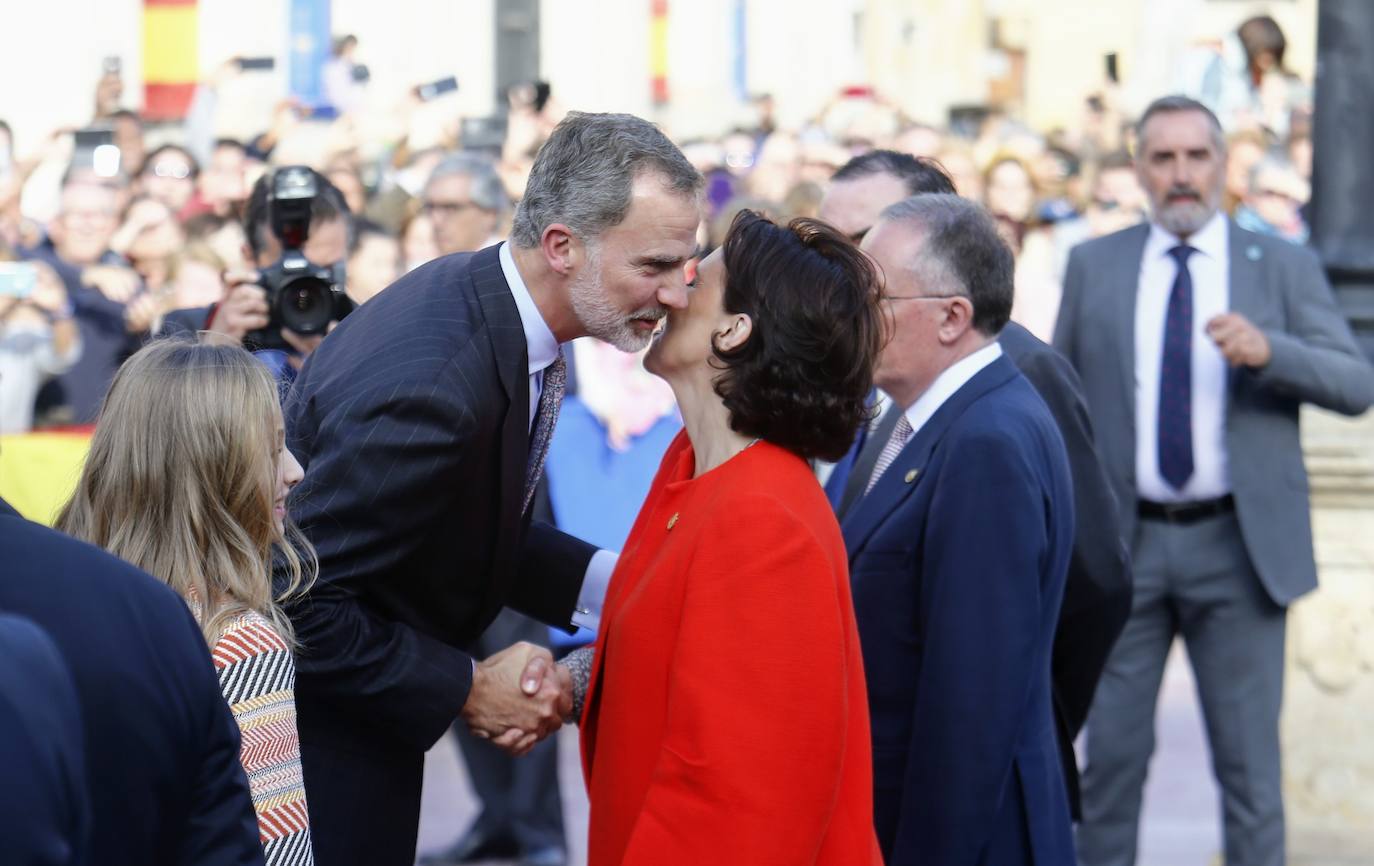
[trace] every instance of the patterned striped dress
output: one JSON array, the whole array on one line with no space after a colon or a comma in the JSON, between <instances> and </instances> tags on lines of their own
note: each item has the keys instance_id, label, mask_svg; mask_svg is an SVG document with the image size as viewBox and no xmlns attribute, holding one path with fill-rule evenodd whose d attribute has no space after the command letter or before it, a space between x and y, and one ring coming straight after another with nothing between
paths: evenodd
<instances>
[{"instance_id":1,"label":"patterned striped dress","mask_svg":"<svg viewBox=\"0 0 1374 866\"><path fill-rule=\"evenodd\" d=\"M295 668L290 648L272 624L258 613L247 613L232 620L211 650L221 689L242 732L241 760L248 778L268 866L299 866L313 863L313 859L294 702Z\"/></svg>"}]
</instances>

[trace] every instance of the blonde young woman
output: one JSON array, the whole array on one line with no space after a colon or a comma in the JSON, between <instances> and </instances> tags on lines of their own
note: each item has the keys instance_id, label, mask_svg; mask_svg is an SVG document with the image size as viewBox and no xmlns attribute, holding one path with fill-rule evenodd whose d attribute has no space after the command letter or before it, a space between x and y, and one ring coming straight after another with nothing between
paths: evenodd
<instances>
[{"instance_id":1,"label":"blonde young woman","mask_svg":"<svg viewBox=\"0 0 1374 866\"><path fill-rule=\"evenodd\" d=\"M268 865L313 863L294 702L293 631L278 603L302 589L316 570L313 551L286 517L286 496L302 476L301 467L286 448L275 382L264 365L238 346L169 339L149 345L130 358L118 372L106 397L77 490L58 518L58 529L104 548L167 582L187 600L210 645L222 690L242 731L241 757L249 780ZM274 596L270 570L276 557L292 577L282 594Z\"/></svg>"}]
</instances>

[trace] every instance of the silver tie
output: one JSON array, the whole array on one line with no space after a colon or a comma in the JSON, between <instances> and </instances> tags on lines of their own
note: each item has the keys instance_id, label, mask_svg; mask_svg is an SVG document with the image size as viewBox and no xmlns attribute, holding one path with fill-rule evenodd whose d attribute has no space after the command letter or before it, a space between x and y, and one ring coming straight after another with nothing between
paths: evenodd
<instances>
[{"instance_id":1,"label":"silver tie","mask_svg":"<svg viewBox=\"0 0 1374 866\"><path fill-rule=\"evenodd\" d=\"M865 495L870 492L878 480L890 466L907 443L913 434L913 428L904 413L899 418L887 443L880 454L875 464L873 473L865 490Z\"/></svg>"}]
</instances>

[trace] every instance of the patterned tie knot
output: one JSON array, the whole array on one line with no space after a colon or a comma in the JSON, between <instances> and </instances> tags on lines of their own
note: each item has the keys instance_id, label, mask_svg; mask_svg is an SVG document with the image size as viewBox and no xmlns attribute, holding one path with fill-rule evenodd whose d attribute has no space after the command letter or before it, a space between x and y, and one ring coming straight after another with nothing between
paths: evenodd
<instances>
[{"instance_id":1,"label":"patterned tie knot","mask_svg":"<svg viewBox=\"0 0 1374 866\"><path fill-rule=\"evenodd\" d=\"M1197 252L1197 249L1185 244L1180 244L1170 249L1168 253L1176 262L1180 268L1186 267L1188 259L1192 254Z\"/></svg>"}]
</instances>

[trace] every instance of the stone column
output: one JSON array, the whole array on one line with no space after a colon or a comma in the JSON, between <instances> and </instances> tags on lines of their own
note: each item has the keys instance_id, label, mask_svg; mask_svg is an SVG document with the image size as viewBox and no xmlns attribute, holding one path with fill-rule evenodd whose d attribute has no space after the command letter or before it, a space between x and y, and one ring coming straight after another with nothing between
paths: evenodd
<instances>
[{"instance_id":1,"label":"stone column","mask_svg":"<svg viewBox=\"0 0 1374 866\"><path fill-rule=\"evenodd\" d=\"M1289 832L1289 861L1292 866L1332 866L1374 862L1374 412L1353 420L1318 410L1303 410L1304 447L1311 480L1314 536L1321 588L1292 606L1289 619L1285 703L1282 725L1285 790Z\"/></svg>"}]
</instances>

